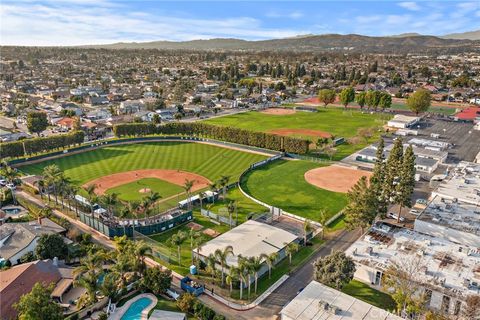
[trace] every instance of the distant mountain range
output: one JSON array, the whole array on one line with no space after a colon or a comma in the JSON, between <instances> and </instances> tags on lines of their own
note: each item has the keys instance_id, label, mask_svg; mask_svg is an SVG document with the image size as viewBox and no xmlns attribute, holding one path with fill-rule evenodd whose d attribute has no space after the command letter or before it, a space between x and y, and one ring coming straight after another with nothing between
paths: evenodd
<instances>
[{"instance_id":1,"label":"distant mountain range","mask_svg":"<svg viewBox=\"0 0 480 320\"><path fill-rule=\"evenodd\" d=\"M343 51L379 53L440 52L458 53L469 50L480 51L480 30L464 33L447 35L440 37L415 34L405 34L381 37L375 37L352 34L346 35L335 34L317 35L303 35L289 38L253 41L229 38L220 38L205 40L197 40L176 42L172 41L165 41L118 43L103 45L81 46L89 48L128 49L152 49L175 50L234 50L257 51L295 51L299 52L320 51Z\"/></svg>"}]
</instances>

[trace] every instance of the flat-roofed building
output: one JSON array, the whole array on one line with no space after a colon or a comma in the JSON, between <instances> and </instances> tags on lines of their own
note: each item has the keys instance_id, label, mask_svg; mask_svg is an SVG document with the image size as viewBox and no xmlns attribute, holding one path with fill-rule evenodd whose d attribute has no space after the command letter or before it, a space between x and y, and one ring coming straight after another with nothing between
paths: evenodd
<instances>
[{"instance_id":1,"label":"flat-roofed building","mask_svg":"<svg viewBox=\"0 0 480 320\"><path fill-rule=\"evenodd\" d=\"M210 254L214 254L217 249L223 250L230 245L233 249L233 255L229 255L226 260L227 267L233 266L238 267L238 258L240 255L245 258L254 257L259 257L263 254L269 255L273 253L278 253L278 257L277 262L285 258L285 247L290 243L298 240L297 236L289 232L271 225L249 219L248 221L213 239L202 245L199 251L199 258L204 261ZM261 275L269 270L265 264L258 274ZM197 255L197 250L194 248L194 255Z\"/></svg>"},{"instance_id":2,"label":"flat-roofed building","mask_svg":"<svg viewBox=\"0 0 480 320\"><path fill-rule=\"evenodd\" d=\"M419 122L421 118L419 117L415 117L397 114L392 120L388 121L387 125L390 127L402 129L407 128L409 128L413 126Z\"/></svg>"},{"instance_id":3,"label":"flat-roofed building","mask_svg":"<svg viewBox=\"0 0 480 320\"><path fill-rule=\"evenodd\" d=\"M480 293L480 251L478 247L473 247L463 244L455 243L443 238L420 233L412 230L393 227L382 223L377 223L363 236L354 243L345 253L355 261L356 267L354 278L376 288L382 288L382 274L394 263L400 264L421 259L419 270L412 275L413 281L417 283L420 291L425 293L427 307L454 315L459 315L468 296Z\"/></svg>"},{"instance_id":4,"label":"flat-roofed building","mask_svg":"<svg viewBox=\"0 0 480 320\"><path fill-rule=\"evenodd\" d=\"M385 310L379 308L315 281L311 281L301 292L280 311L281 320L308 320L312 319L319 320L335 319L356 320L400 320L401 318Z\"/></svg>"},{"instance_id":5,"label":"flat-roofed building","mask_svg":"<svg viewBox=\"0 0 480 320\"><path fill-rule=\"evenodd\" d=\"M450 241L457 243L480 248L480 206L478 205L456 200L448 199L437 195L432 199L424 210L420 214L414 222L414 230L432 236L444 238Z\"/></svg>"},{"instance_id":6,"label":"flat-roofed building","mask_svg":"<svg viewBox=\"0 0 480 320\"><path fill-rule=\"evenodd\" d=\"M454 169L438 186L432 193L432 197L438 196L446 199L450 199L468 203L475 205L480 205L480 164L469 162L461 161Z\"/></svg>"}]
</instances>

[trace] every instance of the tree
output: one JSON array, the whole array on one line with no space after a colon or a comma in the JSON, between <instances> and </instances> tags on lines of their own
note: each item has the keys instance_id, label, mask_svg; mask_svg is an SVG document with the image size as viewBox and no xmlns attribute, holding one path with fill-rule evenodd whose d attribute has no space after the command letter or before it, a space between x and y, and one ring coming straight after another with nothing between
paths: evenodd
<instances>
[{"instance_id":1,"label":"tree","mask_svg":"<svg viewBox=\"0 0 480 320\"><path fill-rule=\"evenodd\" d=\"M228 176L222 175L219 181L219 185L222 187L223 195L224 200L226 197L226 188L228 185L230 178L230 176Z\"/></svg>"},{"instance_id":2,"label":"tree","mask_svg":"<svg viewBox=\"0 0 480 320\"><path fill-rule=\"evenodd\" d=\"M286 244L285 251L286 254L289 258L289 264L291 264L292 260L292 255L299 250L299 246L298 243L292 242L290 243L284 243L285 246Z\"/></svg>"},{"instance_id":3,"label":"tree","mask_svg":"<svg viewBox=\"0 0 480 320\"><path fill-rule=\"evenodd\" d=\"M480 295L476 294L473 294L466 297L466 304L464 308L463 309L463 315L464 315L466 319L480 319Z\"/></svg>"},{"instance_id":4,"label":"tree","mask_svg":"<svg viewBox=\"0 0 480 320\"><path fill-rule=\"evenodd\" d=\"M240 255L237 256L238 260L238 275L239 279L240 299L241 301L243 298L243 292L244 284L246 280L245 276L248 271L249 273L248 267L248 263L247 259L246 259Z\"/></svg>"},{"instance_id":5,"label":"tree","mask_svg":"<svg viewBox=\"0 0 480 320\"><path fill-rule=\"evenodd\" d=\"M307 237L309 233L312 229L312 226L309 220L306 219L303 224L303 234L304 246L307 246Z\"/></svg>"},{"instance_id":6,"label":"tree","mask_svg":"<svg viewBox=\"0 0 480 320\"><path fill-rule=\"evenodd\" d=\"M257 257L251 257L249 260L250 268L254 275L255 280L255 284L254 289L255 295L257 292L258 274L261 269L263 265L261 256Z\"/></svg>"},{"instance_id":7,"label":"tree","mask_svg":"<svg viewBox=\"0 0 480 320\"><path fill-rule=\"evenodd\" d=\"M384 111L385 109L389 109L391 107L392 103L392 98L390 94L386 92L381 92L378 106Z\"/></svg>"},{"instance_id":8,"label":"tree","mask_svg":"<svg viewBox=\"0 0 480 320\"><path fill-rule=\"evenodd\" d=\"M194 184L194 180L190 180L186 179L185 180L183 187L187 196L188 207L190 210L191 206L191 191Z\"/></svg>"},{"instance_id":9,"label":"tree","mask_svg":"<svg viewBox=\"0 0 480 320\"><path fill-rule=\"evenodd\" d=\"M387 269L383 273L383 287L390 292L393 292L392 297L397 304L397 312L405 311L409 313L417 311L411 309L417 309L421 302L426 297L422 296L418 296L419 287L418 284L420 280L419 278L425 268L423 256L413 255L406 258L391 260Z\"/></svg>"},{"instance_id":10,"label":"tree","mask_svg":"<svg viewBox=\"0 0 480 320\"><path fill-rule=\"evenodd\" d=\"M214 254L216 258L219 262L221 266L221 284L223 287L224 283L224 269L227 262L227 259L229 255L233 255L233 248L232 246L228 246L223 249L224 250L220 249L215 250Z\"/></svg>"},{"instance_id":11,"label":"tree","mask_svg":"<svg viewBox=\"0 0 480 320\"><path fill-rule=\"evenodd\" d=\"M384 188L385 183L386 167L384 151L384 140L381 138L378 145L376 155L375 166L374 164L373 172L370 178L370 187L374 195L376 202L376 210L378 214L382 217L386 215L388 208L388 200Z\"/></svg>"},{"instance_id":12,"label":"tree","mask_svg":"<svg viewBox=\"0 0 480 320\"><path fill-rule=\"evenodd\" d=\"M380 100L380 92L376 90L368 90L365 97L365 101L368 107L370 108L374 108L374 110L376 110L379 104Z\"/></svg>"},{"instance_id":13,"label":"tree","mask_svg":"<svg viewBox=\"0 0 480 320\"><path fill-rule=\"evenodd\" d=\"M27 127L30 133L36 133L39 137L41 132L45 130L48 126L49 122L48 124L47 114L43 112L29 112L27 115Z\"/></svg>"},{"instance_id":14,"label":"tree","mask_svg":"<svg viewBox=\"0 0 480 320\"><path fill-rule=\"evenodd\" d=\"M43 234L39 237L35 251L39 259L52 259L56 257L59 259L66 259L68 252L68 248L63 239L63 237L58 234Z\"/></svg>"},{"instance_id":15,"label":"tree","mask_svg":"<svg viewBox=\"0 0 480 320\"><path fill-rule=\"evenodd\" d=\"M430 91L429 91L425 89L419 89L407 98L407 106L411 111L416 113L416 115L417 115L422 112L426 112L429 108L431 104L431 96Z\"/></svg>"},{"instance_id":16,"label":"tree","mask_svg":"<svg viewBox=\"0 0 480 320\"><path fill-rule=\"evenodd\" d=\"M355 92L353 88L351 87L347 87L342 90L339 95L339 99L342 104L345 108L346 109L349 104L355 100Z\"/></svg>"},{"instance_id":17,"label":"tree","mask_svg":"<svg viewBox=\"0 0 480 320\"><path fill-rule=\"evenodd\" d=\"M394 145L390 152L389 156L386 162L385 175L383 190L384 190L386 198L389 203L397 203L397 185L403 161L403 142L401 138L397 138L394 143Z\"/></svg>"},{"instance_id":18,"label":"tree","mask_svg":"<svg viewBox=\"0 0 480 320\"><path fill-rule=\"evenodd\" d=\"M279 256L277 252L274 252L268 255L266 254L262 254L261 256L265 261L266 265L267 264L269 271L269 280L271 277L271 272L275 264L278 259L278 255Z\"/></svg>"},{"instance_id":19,"label":"tree","mask_svg":"<svg viewBox=\"0 0 480 320\"><path fill-rule=\"evenodd\" d=\"M206 259L207 259L207 268L210 273L212 282L213 282L216 272L216 262L217 264L216 256L213 254L209 254Z\"/></svg>"},{"instance_id":20,"label":"tree","mask_svg":"<svg viewBox=\"0 0 480 320\"><path fill-rule=\"evenodd\" d=\"M331 254L327 256L321 258L316 261L314 266L315 270L315 279L320 282L324 284L335 288L340 290L353 279L354 274L356 269L354 261L344 253L339 251L336 251Z\"/></svg>"},{"instance_id":21,"label":"tree","mask_svg":"<svg viewBox=\"0 0 480 320\"><path fill-rule=\"evenodd\" d=\"M369 227L376 217L375 202L375 195L372 190L368 185L367 178L363 175L347 194L347 205L344 209L346 226L350 229L354 229L361 227L363 232L363 228Z\"/></svg>"},{"instance_id":22,"label":"tree","mask_svg":"<svg viewBox=\"0 0 480 320\"><path fill-rule=\"evenodd\" d=\"M164 271L159 268L161 267L157 267L153 268L148 268L145 272L141 280L140 286L144 289L148 289L153 293L157 295L167 292L165 291L170 288L172 280L172 275L171 270L167 269Z\"/></svg>"},{"instance_id":23,"label":"tree","mask_svg":"<svg viewBox=\"0 0 480 320\"><path fill-rule=\"evenodd\" d=\"M356 95L356 101L358 105L359 105L362 110L366 103L366 92L362 91Z\"/></svg>"},{"instance_id":24,"label":"tree","mask_svg":"<svg viewBox=\"0 0 480 320\"><path fill-rule=\"evenodd\" d=\"M323 150L323 152L331 161L333 157L334 157L337 152L337 148L332 147L330 146L326 146Z\"/></svg>"},{"instance_id":25,"label":"tree","mask_svg":"<svg viewBox=\"0 0 480 320\"><path fill-rule=\"evenodd\" d=\"M238 273L238 269L236 267L232 266L230 266L228 273L225 280L226 284L229 285L229 290L230 294L232 293L233 289L233 283Z\"/></svg>"},{"instance_id":26,"label":"tree","mask_svg":"<svg viewBox=\"0 0 480 320\"><path fill-rule=\"evenodd\" d=\"M328 228L328 227L327 223L329 218L326 210L322 208L319 213L319 217L318 221L321 225L322 227L321 235L322 239L324 238L325 232Z\"/></svg>"},{"instance_id":27,"label":"tree","mask_svg":"<svg viewBox=\"0 0 480 320\"><path fill-rule=\"evenodd\" d=\"M326 109L327 105L332 103L335 102L336 94L335 90L329 89L323 89L319 91L318 96L319 101L324 104L324 105Z\"/></svg>"},{"instance_id":28,"label":"tree","mask_svg":"<svg viewBox=\"0 0 480 320\"><path fill-rule=\"evenodd\" d=\"M100 201L102 204L106 206L108 215L111 217L113 216L113 210L114 206L118 203L118 194L116 193L108 193L101 196Z\"/></svg>"},{"instance_id":29,"label":"tree","mask_svg":"<svg viewBox=\"0 0 480 320\"><path fill-rule=\"evenodd\" d=\"M161 123L161 119L159 114L157 113L155 113L152 118L152 122L155 124L159 124Z\"/></svg>"},{"instance_id":30,"label":"tree","mask_svg":"<svg viewBox=\"0 0 480 320\"><path fill-rule=\"evenodd\" d=\"M397 197L396 201L399 205L398 223L400 221L401 214L404 207L412 207L411 198L413 194L415 185L415 157L412 146L410 144L404 153L397 185L396 184Z\"/></svg>"},{"instance_id":31,"label":"tree","mask_svg":"<svg viewBox=\"0 0 480 320\"><path fill-rule=\"evenodd\" d=\"M229 215L229 222L230 230L232 227L232 216L233 214L236 210L236 202L231 200L227 206L227 210ZM238 214L237 216L236 222L238 225Z\"/></svg>"},{"instance_id":32,"label":"tree","mask_svg":"<svg viewBox=\"0 0 480 320\"><path fill-rule=\"evenodd\" d=\"M177 301L177 305L180 310L185 313L187 313L191 312L194 303L196 299L191 293L183 293L179 298Z\"/></svg>"},{"instance_id":33,"label":"tree","mask_svg":"<svg viewBox=\"0 0 480 320\"><path fill-rule=\"evenodd\" d=\"M177 252L178 264L181 265L181 247L182 243L186 240L186 235L184 232L180 231L179 230L176 234L172 235L169 241L170 245L172 246L176 246L177 248Z\"/></svg>"},{"instance_id":34,"label":"tree","mask_svg":"<svg viewBox=\"0 0 480 320\"><path fill-rule=\"evenodd\" d=\"M21 320L41 320L45 319L52 320L60 320L64 318L61 307L50 298L54 288L54 283L45 288L40 283L36 283L30 292L22 296L19 301L14 307L18 312L18 318Z\"/></svg>"}]
</instances>

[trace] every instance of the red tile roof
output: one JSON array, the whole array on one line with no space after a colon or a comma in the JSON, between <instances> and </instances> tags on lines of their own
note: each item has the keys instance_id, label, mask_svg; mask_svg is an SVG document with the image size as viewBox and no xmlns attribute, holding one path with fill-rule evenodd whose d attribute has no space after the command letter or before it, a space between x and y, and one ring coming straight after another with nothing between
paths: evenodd
<instances>
[{"instance_id":1,"label":"red tile roof","mask_svg":"<svg viewBox=\"0 0 480 320\"><path fill-rule=\"evenodd\" d=\"M474 120L478 117L480 117L480 107L469 107L465 109L455 115L458 119L463 120Z\"/></svg>"}]
</instances>

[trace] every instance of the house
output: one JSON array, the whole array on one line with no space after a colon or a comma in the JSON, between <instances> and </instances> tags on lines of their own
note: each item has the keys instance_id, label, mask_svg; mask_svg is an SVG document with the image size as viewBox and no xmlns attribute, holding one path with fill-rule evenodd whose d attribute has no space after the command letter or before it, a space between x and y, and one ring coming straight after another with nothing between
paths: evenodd
<instances>
[{"instance_id":1,"label":"house","mask_svg":"<svg viewBox=\"0 0 480 320\"><path fill-rule=\"evenodd\" d=\"M365 302L315 281L311 281L303 290L280 311L280 320L301 320L312 319L325 320L329 319L360 320L372 319L379 320L401 320L402 318L382 309L369 304Z\"/></svg>"},{"instance_id":2,"label":"house","mask_svg":"<svg viewBox=\"0 0 480 320\"><path fill-rule=\"evenodd\" d=\"M418 123L421 119L420 117L414 117L397 114L396 114L392 120L388 121L387 126L394 128L404 129L409 128L413 126Z\"/></svg>"},{"instance_id":3,"label":"house","mask_svg":"<svg viewBox=\"0 0 480 320\"><path fill-rule=\"evenodd\" d=\"M21 257L30 252L34 251L37 245L38 240L42 234L64 234L67 230L47 218L40 218L36 221L16 223L7 223L0 226L0 257L6 261L9 260L13 266L14 265L18 264Z\"/></svg>"},{"instance_id":4,"label":"house","mask_svg":"<svg viewBox=\"0 0 480 320\"><path fill-rule=\"evenodd\" d=\"M120 103L119 109L121 113L126 114L131 114L136 113L140 111L144 108L144 103L139 100L128 100Z\"/></svg>"},{"instance_id":5,"label":"house","mask_svg":"<svg viewBox=\"0 0 480 320\"><path fill-rule=\"evenodd\" d=\"M78 299L86 290L82 288L73 288L73 269L66 266L55 260L40 260L15 266L7 270L0 272L0 307L2 319L16 319L17 315L17 311L12 306L19 301L21 296L30 292L34 285L39 282L46 286L52 284L56 285L52 293L52 298L56 300L64 306L74 309L76 308L70 303Z\"/></svg>"}]
</instances>

